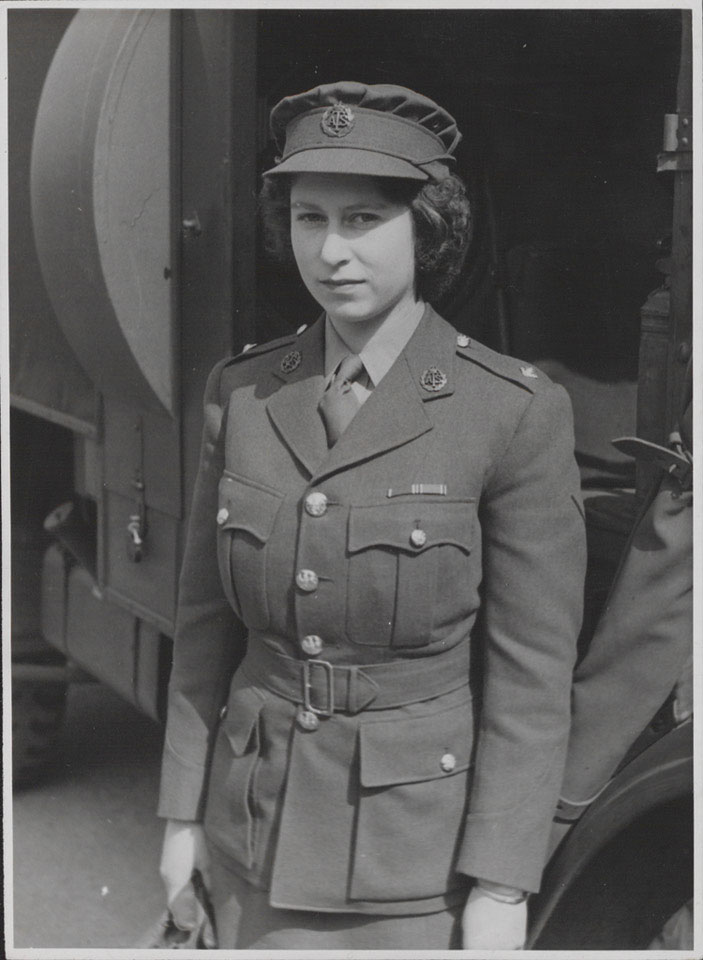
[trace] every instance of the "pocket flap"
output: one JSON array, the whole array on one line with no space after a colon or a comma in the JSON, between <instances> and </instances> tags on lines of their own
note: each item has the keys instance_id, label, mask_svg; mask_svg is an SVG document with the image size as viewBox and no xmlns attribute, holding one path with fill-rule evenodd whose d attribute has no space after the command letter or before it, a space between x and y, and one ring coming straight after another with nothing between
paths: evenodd
<instances>
[{"instance_id":1,"label":"pocket flap","mask_svg":"<svg viewBox=\"0 0 703 960\"><path fill-rule=\"evenodd\" d=\"M232 749L232 753L237 757L243 757L246 752L254 732L259 715L257 712L236 723L223 723L222 731L227 738Z\"/></svg>"},{"instance_id":2,"label":"pocket flap","mask_svg":"<svg viewBox=\"0 0 703 960\"><path fill-rule=\"evenodd\" d=\"M419 553L433 546L441 544L454 544L468 554L472 546L476 514L476 500L463 501L437 502L412 501L353 507L350 511L348 549L352 553L376 546L387 546L413 553Z\"/></svg>"},{"instance_id":3,"label":"pocket flap","mask_svg":"<svg viewBox=\"0 0 703 960\"><path fill-rule=\"evenodd\" d=\"M246 531L262 542L266 542L270 535L283 498L280 494L231 475L225 473L219 481L218 512L218 525L221 530L236 529Z\"/></svg>"},{"instance_id":4,"label":"pocket flap","mask_svg":"<svg viewBox=\"0 0 703 960\"><path fill-rule=\"evenodd\" d=\"M228 740L235 757L241 757L250 750L258 748L258 722L265 699L260 690L253 685L244 671L240 669L234 675L228 697L225 715L221 722L220 731Z\"/></svg>"},{"instance_id":5,"label":"pocket flap","mask_svg":"<svg viewBox=\"0 0 703 960\"><path fill-rule=\"evenodd\" d=\"M360 726L360 757L361 783L363 787L377 787L439 779L465 771L470 767L473 738L473 723L471 699L468 695L464 701L443 711L426 716L367 722Z\"/></svg>"}]
</instances>

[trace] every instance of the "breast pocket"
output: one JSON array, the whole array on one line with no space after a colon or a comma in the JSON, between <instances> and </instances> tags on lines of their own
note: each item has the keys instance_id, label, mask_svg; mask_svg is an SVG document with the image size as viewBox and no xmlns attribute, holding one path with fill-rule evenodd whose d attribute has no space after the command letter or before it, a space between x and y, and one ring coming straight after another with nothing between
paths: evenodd
<instances>
[{"instance_id":1,"label":"breast pocket","mask_svg":"<svg viewBox=\"0 0 703 960\"><path fill-rule=\"evenodd\" d=\"M414 647L427 644L436 621L438 596L456 598L454 605L457 617L461 610L461 594L466 590L476 517L476 500L434 503L416 501L352 507L350 513L348 541L349 566L347 584L347 634L351 642L373 646ZM451 612L443 601L442 616L446 618Z\"/></svg>"},{"instance_id":2,"label":"breast pocket","mask_svg":"<svg viewBox=\"0 0 703 960\"><path fill-rule=\"evenodd\" d=\"M350 893L352 899L369 901L407 900L441 895L461 882L453 870L462 833L470 784L473 731L471 699L466 689L452 696L453 706L428 715L362 723L359 733L359 795L357 828Z\"/></svg>"},{"instance_id":3,"label":"breast pocket","mask_svg":"<svg viewBox=\"0 0 703 960\"><path fill-rule=\"evenodd\" d=\"M269 614L266 575L267 544L283 499L277 492L225 472L219 483L218 510L218 560L224 589L236 613L250 629L265 630L269 623Z\"/></svg>"}]
</instances>

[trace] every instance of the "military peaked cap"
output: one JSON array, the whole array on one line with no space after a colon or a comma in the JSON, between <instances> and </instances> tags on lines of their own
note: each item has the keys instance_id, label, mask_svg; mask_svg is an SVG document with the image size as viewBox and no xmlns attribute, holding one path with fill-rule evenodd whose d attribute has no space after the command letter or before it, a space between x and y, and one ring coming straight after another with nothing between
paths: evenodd
<instances>
[{"instance_id":1,"label":"military peaked cap","mask_svg":"<svg viewBox=\"0 0 703 960\"><path fill-rule=\"evenodd\" d=\"M404 87L385 84L369 85L348 80L323 85L280 101L272 110L270 121L272 135L281 153L275 167L265 172L263 176L303 172L360 174L421 180L443 180L448 174L454 151L461 138L456 123L450 114L432 100Z\"/></svg>"}]
</instances>

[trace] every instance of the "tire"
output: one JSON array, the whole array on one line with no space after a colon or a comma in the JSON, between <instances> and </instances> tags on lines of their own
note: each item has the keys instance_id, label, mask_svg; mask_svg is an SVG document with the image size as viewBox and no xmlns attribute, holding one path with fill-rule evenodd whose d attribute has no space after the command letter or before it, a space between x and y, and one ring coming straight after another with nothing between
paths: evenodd
<instances>
[{"instance_id":1,"label":"tire","mask_svg":"<svg viewBox=\"0 0 703 960\"><path fill-rule=\"evenodd\" d=\"M12 695L12 735L13 787L20 788L34 784L49 772L56 758L57 747L65 713L68 683L63 668L15 664L13 668Z\"/></svg>"},{"instance_id":2,"label":"tire","mask_svg":"<svg viewBox=\"0 0 703 960\"><path fill-rule=\"evenodd\" d=\"M693 804L691 796L684 796L652 808L620 832L602 848L571 883L530 950L647 950L657 937L685 935L684 921L679 909L692 897L694 852L693 843Z\"/></svg>"}]
</instances>

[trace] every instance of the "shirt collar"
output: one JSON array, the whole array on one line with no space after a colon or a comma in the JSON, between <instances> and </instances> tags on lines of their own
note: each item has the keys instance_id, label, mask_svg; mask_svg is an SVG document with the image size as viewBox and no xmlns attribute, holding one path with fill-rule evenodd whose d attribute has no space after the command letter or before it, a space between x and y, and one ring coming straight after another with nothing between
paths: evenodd
<instances>
[{"instance_id":1,"label":"shirt collar","mask_svg":"<svg viewBox=\"0 0 703 960\"><path fill-rule=\"evenodd\" d=\"M359 354L369 379L371 387L376 387L390 369L409 341L423 316L424 304L418 304L416 312L409 317L405 314L397 317L390 317L379 328L369 340ZM350 353L350 349L337 331L329 317L325 318L325 373L326 377L331 375L344 357Z\"/></svg>"}]
</instances>

